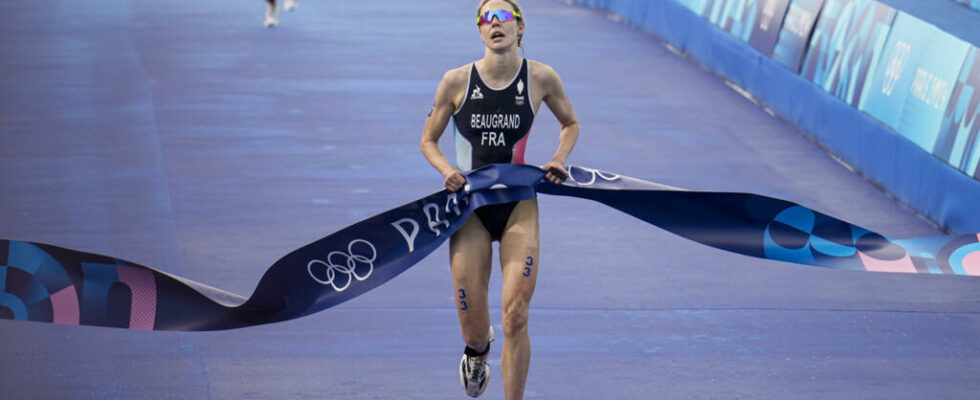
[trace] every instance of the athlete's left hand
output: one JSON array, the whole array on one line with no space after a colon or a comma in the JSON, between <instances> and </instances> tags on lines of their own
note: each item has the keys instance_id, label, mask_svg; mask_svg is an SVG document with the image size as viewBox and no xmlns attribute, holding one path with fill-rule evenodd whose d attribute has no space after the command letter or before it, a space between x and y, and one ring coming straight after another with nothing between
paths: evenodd
<instances>
[{"instance_id":1,"label":"athlete's left hand","mask_svg":"<svg viewBox=\"0 0 980 400\"><path fill-rule=\"evenodd\" d=\"M544 177L554 184L560 184L568 177L568 173L563 167L562 163L552 160L542 167L546 172ZM552 170L559 172L557 173L553 172Z\"/></svg>"}]
</instances>

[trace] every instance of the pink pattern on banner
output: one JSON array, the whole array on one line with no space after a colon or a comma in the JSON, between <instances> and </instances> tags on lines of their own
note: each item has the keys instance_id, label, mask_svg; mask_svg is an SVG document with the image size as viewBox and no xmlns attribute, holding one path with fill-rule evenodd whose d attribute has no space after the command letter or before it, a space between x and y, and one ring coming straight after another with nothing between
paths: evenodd
<instances>
[{"instance_id":1,"label":"pink pattern on banner","mask_svg":"<svg viewBox=\"0 0 980 400\"><path fill-rule=\"evenodd\" d=\"M525 152L527 141L530 135L530 131L521 138L514 147L512 157L512 164L525 164Z\"/></svg>"},{"instance_id":2,"label":"pink pattern on banner","mask_svg":"<svg viewBox=\"0 0 980 400\"><path fill-rule=\"evenodd\" d=\"M980 251L975 251L968 254L963 258L962 262L962 266L964 270L967 275L976 276L980 276Z\"/></svg>"},{"instance_id":3,"label":"pink pattern on banner","mask_svg":"<svg viewBox=\"0 0 980 400\"><path fill-rule=\"evenodd\" d=\"M131 267L123 266L118 266L118 270L119 280L125 284L130 288L132 295L130 324L129 328L139 330L152 330L154 326L157 299L157 295L154 276L152 272Z\"/></svg>"},{"instance_id":4,"label":"pink pattern on banner","mask_svg":"<svg viewBox=\"0 0 980 400\"><path fill-rule=\"evenodd\" d=\"M69 286L49 296L53 310L53 323L61 324L78 325L80 322L80 312L78 296L74 286Z\"/></svg>"},{"instance_id":5,"label":"pink pattern on banner","mask_svg":"<svg viewBox=\"0 0 980 400\"><path fill-rule=\"evenodd\" d=\"M862 252L858 251L858 254L867 271L878 272L918 273L909 255L907 253L903 258L896 260L882 260L876 259L867 255Z\"/></svg>"}]
</instances>

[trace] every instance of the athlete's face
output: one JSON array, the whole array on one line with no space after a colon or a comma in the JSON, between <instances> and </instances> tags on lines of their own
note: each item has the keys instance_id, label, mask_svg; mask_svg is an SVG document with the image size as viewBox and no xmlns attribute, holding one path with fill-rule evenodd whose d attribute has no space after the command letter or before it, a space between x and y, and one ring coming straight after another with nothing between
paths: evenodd
<instances>
[{"instance_id":1,"label":"athlete's face","mask_svg":"<svg viewBox=\"0 0 980 400\"><path fill-rule=\"evenodd\" d=\"M502 22L493 17L491 23L479 25L479 31L481 38L487 47L493 50L506 50L512 46L517 46L518 42L518 37L524 33L524 23L516 19L508 21ZM514 11L512 5L506 1L502 0L491 0L484 5L480 11L480 15L492 10L501 9Z\"/></svg>"}]
</instances>

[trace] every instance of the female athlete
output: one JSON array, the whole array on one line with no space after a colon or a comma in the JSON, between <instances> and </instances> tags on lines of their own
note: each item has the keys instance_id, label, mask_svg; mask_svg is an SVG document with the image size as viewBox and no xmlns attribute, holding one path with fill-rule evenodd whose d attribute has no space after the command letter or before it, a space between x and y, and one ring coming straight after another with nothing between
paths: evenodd
<instances>
[{"instance_id":1,"label":"female athlete","mask_svg":"<svg viewBox=\"0 0 980 400\"><path fill-rule=\"evenodd\" d=\"M446 72L437 90L434 105L426 121L420 144L423 155L444 176L444 186L451 191L458 191L467 183L462 172L494 163L525 163L524 154L530 128L541 103L545 103L561 124L557 151L544 166L546 179L558 184L568 173L562 168L577 140L579 129L577 119L558 75L549 65L523 58L520 53L526 21L518 3L513 0L481 0L478 8L477 19L478 30L485 47L483 59ZM537 199L530 199L513 203L480 207L450 239L450 262L462 338L466 345L460 365L460 378L466 393L474 398L483 393L489 379L489 369L486 361L494 335L489 319L488 288L492 259L492 241L498 241L503 285L501 297L504 338L501 362L501 370L506 400L522 399L530 360L530 344L527 326L529 304L534 291L539 264L539 228ZM451 118L454 126L457 162L455 166L449 163L438 147L438 140Z\"/></svg>"}]
</instances>

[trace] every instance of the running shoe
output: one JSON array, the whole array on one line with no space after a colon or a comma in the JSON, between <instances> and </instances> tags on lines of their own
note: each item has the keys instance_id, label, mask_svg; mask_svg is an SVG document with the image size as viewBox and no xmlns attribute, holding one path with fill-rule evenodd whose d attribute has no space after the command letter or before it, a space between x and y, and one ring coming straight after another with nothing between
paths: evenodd
<instances>
[{"instance_id":1,"label":"running shoe","mask_svg":"<svg viewBox=\"0 0 980 400\"><path fill-rule=\"evenodd\" d=\"M266 12L264 22L264 26L269 28L274 27L278 25L277 13L277 9L273 6L268 6Z\"/></svg>"},{"instance_id":2,"label":"running shoe","mask_svg":"<svg viewBox=\"0 0 980 400\"><path fill-rule=\"evenodd\" d=\"M298 5L296 0L285 0L283 7L285 11L290 12L296 9L297 5Z\"/></svg>"},{"instance_id":3,"label":"running shoe","mask_svg":"<svg viewBox=\"0 0 980 400\"><path fill-rule=\"evenodd\" d=\"M486 350L481 354L472 349L468 345L464 350L464 354L460 363L460 380L466 394L472 397L477 397L484 393L489 381L490 375L490 370L487 361L491 344L494 340L494 333L491 325L489 333L489 339Z\"/></svg>"}]
</instances>

